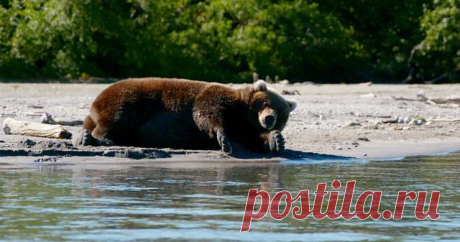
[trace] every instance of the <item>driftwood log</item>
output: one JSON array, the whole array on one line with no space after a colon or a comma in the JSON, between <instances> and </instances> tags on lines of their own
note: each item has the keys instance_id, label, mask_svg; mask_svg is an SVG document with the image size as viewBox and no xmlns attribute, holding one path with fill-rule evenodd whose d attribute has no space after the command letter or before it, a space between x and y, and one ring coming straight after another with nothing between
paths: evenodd
<instances>
[{"instance_id":1,"label":"driftwood log","mask_svg":"<svg viewBox=\"0 0 460 242\"><path fill-rule=\"evenodd\" d=\"M39 137L61 139L70 139L73 135L65 129L59 125L54 125L23 121L19 121L11 118L7 118L4 122L2 128L5 134L10 135L22 135Z\"/></svg>"},{"instance_id":2,"label":"driftwood log","mask_svg":"<svg viewBox=\"0 0 460 242\"><path fill-rule=\"evenodd\" d=\"M458 119L432 119L428 121L435 122L460 122L460 118L456 118Z\"/></svg>"},{"instance_id":3,"label":"driftwood log","mask_svg":"<svg viewBox=\"0 0 460 242\"><path fill-rule=\"evenodd\" d=\"M52 115L46 112L45 112L41 118L41 123L48 124L56 124L69 126L73 126L82 125L84 121L80 120L66 120L54 119Z\"/></svg>"},{"instance_id":4,"label":"driftwood log","mask_svg":"<svg viewBox=\"0 0 460 242\"><path fill-rule=\"evenodd\" d=\"M299 91L297 90L290 91L288 90L284 90L280 93L283 95L301 95Z\"/></svg>"}]
</instances>

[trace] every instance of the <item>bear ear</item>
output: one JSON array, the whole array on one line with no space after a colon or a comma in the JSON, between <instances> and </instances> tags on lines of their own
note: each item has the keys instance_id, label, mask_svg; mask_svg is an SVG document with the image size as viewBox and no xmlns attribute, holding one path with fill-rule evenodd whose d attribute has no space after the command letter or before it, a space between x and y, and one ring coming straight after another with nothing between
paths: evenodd
<instances>
[{"instance_id":1,"label":"bear ear","mask_svg":"<svg viewBox=\"0 0 460 242\"><path fill-rule=\"evenodd\" d=\"M296 101L291 100L287 100L288 104L290 108L290 112L291 112L296 109L297 105L298 105Z\"/></svg>"},{"instance_id":2,"label":"bear ear","mask_svg":"<svg viewBox=\"0 0 460 242\"><path fill-rule=\"evenodd\" d=\"M258 80L258 81L254 83L254 91L258 92L259 91L267 91L268 87L267 89L267 85L266 82L262 80Z\"/></svg>"}]
</instances>

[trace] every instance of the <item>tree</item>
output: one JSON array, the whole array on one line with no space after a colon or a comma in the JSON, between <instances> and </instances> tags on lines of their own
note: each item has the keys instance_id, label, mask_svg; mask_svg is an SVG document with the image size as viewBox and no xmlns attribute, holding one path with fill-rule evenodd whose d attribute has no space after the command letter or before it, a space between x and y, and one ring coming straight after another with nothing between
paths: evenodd
<instances>
[{"instance_id":1,"label":"tree","mask_svg":"<svg viewBox=\"0 0 460 242\"><path fill-rule=\"evenodd\" d=\"M171 33L170 37L171 43L177 43L179 48L183 50L180 54L196 61L187 68L182 70L194 77L201 69L205 79L209 78L221 81L232 81L251 80L252 72L256 72L266 75L279 75L295 80L307 80L341 82L352 76L360 62L362 54L360 45L352 39L353 30L341 25L337 18L330 14L321 13L317 4L301 0L291 1L219 0L201 1L193 7L189 6L185 7L181 22L188 24L179 30Z\"/></svg>"},{"instance_id":2,"label":"tree","mask_svg":"<svg viewBox=\"0 0 460 242\"><path fill-rule=\"evenodd\" d=\"M358 0L313 0L318 3L321 10L334 14L346 26L354 29L354 38L362 45L369 64L362 66L362 70L363 76L373 81L401 81L407 74L407 60L414 45L420 42L423 38L423 33L420 28L420 20L424 10L430 8L432 4L432 0L407 0L403 1L397 0L376 1Z\"/></svg>"},{"instance_id":3,"label":"tree","mask_svg":"<svg viewBox=\"0 0 460 242\"><path fill-rule=\"evenodd\" d=\"M419 53L415 53L415 61L420 65L421 71L421 78L428 80L438 77L448 79L451 81L459 81L460 61L460 0L434 0L435 6L433 10L426 9L423 17L421 21L421 27L425 35L425 37L418 46Z\"/></svg>"},{"instance_id":4,"label":"tree","mask_svg":"<svg viewBox=\"0 0 460 242\"><path fill-rule=\"evenodd\" d=\"M409 59L413 74L418 74L421 79L429 79L440 75L455 76L450 74L459 64L459 0L397 0L379 1L349 0L113 0L0 0L0 72L2 77L27 78L84 77L89 76L121 78L147 76L176 77L223 82L241 82L250 81L253 72L298 81L334 82L381 81L401 81L407 74L407 63Z\"/></svg>"}]
</instances>

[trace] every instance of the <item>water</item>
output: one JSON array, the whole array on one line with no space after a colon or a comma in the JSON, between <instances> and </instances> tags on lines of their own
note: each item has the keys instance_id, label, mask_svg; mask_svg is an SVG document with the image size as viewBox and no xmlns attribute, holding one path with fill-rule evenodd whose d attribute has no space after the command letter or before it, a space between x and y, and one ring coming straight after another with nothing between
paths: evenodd
<instances>
[{"instance_id":1,"label":"water","mask_svg":"<svg viewBox=\"0 0 460 242\"><path fill-rule=\"evenodd\" d=\"M4 166L0 171L0 240L23 241L37 240L42 241L82 240L87 241L166 240L210 240L280 241L291 240L324 241L387 240L391 241L412 240L420 241L447 240L460 240L460 154L452 154L446 156L409 158L404 160L382 161L340 161L318 162L302 161L290 162L244 162L240 163L220 162L207 162L157 163L133 165L56 165ZM394 208L398 191L442 191L438 211L442 216L437 220L417 220L414 216L415 202L407 202L402 220L359 220L329 219L315 220L311 216L304 220L298 221L289 216L280 222L267 215L262 220L252 221L251 232L239 233L248 190L254 188L266 190L272 195L281 190L287 190L295 194L301 189L315 190L318 183L328 182L327 190L332 191L330 184L335 179L342 181L343 187L347 181L356 180L356 194L369 190L381 190L383 194L380 211Z\"/></svg>"}]
</instances>

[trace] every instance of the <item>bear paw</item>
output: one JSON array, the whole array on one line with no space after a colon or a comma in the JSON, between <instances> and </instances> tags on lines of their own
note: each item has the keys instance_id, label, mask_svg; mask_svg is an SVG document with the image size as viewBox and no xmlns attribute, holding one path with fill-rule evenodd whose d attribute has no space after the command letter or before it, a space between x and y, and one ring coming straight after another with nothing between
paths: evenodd
<instances>
[{"instance_id":1,"label":"bear paw","mask_svg":"<svg viewBox=\"0 0 460 242\"><path fill-rule=\"evenodd\" d=\"M103 146L115 146L115 144L112 140L105 138L104 138L100 140L97 140L98 145Z\"/></svg>"},{"instance_id":2,"label":"bear paw","mask_svg":"<svg viewBox=\"0 0 460 242\"><path fill-rule=\"evenodd\" d=\"M93 138L90 131L88 130L84 130L83 133L82 139L82 143L80 143L84 146L88 146L93 145Z\"/></svg>"},{"instance_id":3,"label":"bear paw","mask_svg":"<svg viewBox=\"0 0 460 242\"><path fill-rule=\"evenodd\" d=\"M275 152L280 152L284 150L285 148L285 142L284 138L280 132L276 130L273 130L269 135L269 143L270 151Z\"/></svg>"},{"instance_id":4,"label":"bear paw","mask_svg":"<svg viewBox=\"0 0 460 242\"><path fill-rule=\"evenodd\" d=\"M93 145L93 138L90 131L88 130L81 130L75 135L72 141L72 143L74 147L83 146L88 146Z\"/></svg>"},{"instance_id":5,"label":"bear paw","mask_svg":"<svg viewBox=\"0 0 460 242\"><path fill-rule=\"evenodd\" d=\"M232 148L228 138L226 135L219 131L217 133L217 139L221 148L222 151L228 154L231 154L232 152Z\"/></svg>"}]
</instances>

